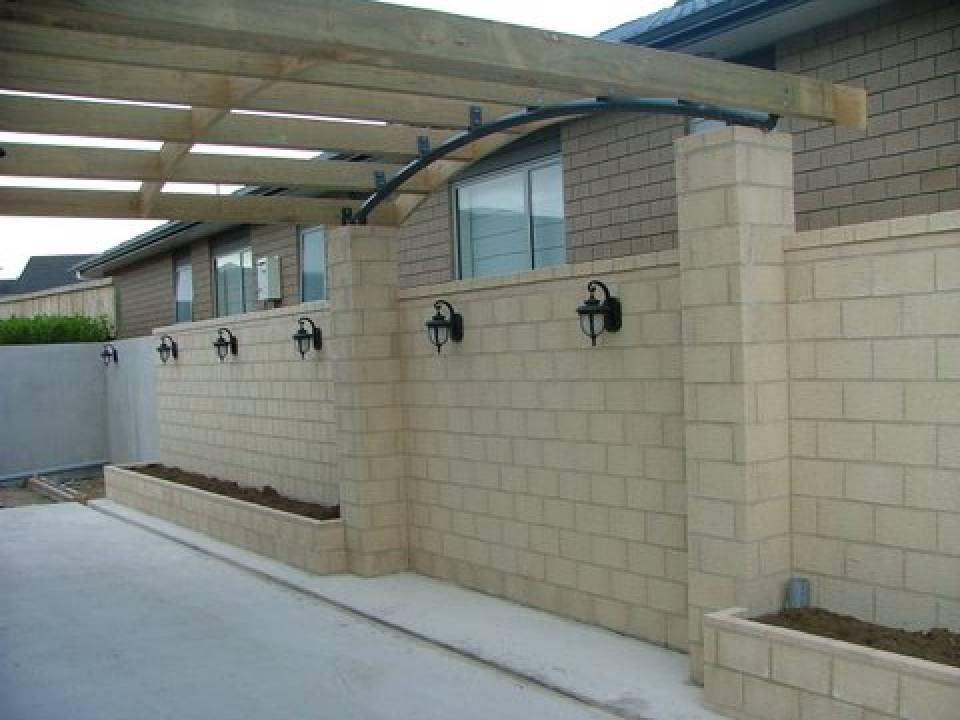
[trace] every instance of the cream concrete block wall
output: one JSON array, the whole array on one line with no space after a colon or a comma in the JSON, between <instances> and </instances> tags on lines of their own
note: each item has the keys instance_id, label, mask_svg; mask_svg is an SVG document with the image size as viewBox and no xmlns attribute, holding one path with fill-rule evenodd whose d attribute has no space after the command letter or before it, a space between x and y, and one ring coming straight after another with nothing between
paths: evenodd
<instances>
[{"instance_id":1,"label":"cream concrete block wall","mask_svg":"<svg viewBox=\"0 0 960 720\"><path fill-rule=\"evenodd\" d=\"M774 626L765 625L745 619L746 612L739 607L705 616L705 704L711 709L738 720L955 720L960 702L960 668L953 667Z\"/></svg>"},{"instance_id":2,"label":"cream concrete block wall","mask_svg":"<svg viewBox=\"0 0 960 720\"><path fill-rule=\"evenodd\" d=\"M164 364L156 360L161 462L191 471L254 486L270 485L283 494L302 500L333 504L339 503L338 459L332 365L327 349L310 353L302 361L291 338L301 314L310 317L329 339L330 315L326 302L307 304L160 328L153 335L169 334L178 342L179 357ZM229 328L238 339L239 353L220 364L212 344L221 325Z\"/></svg>"},{"instance_id":3,"label":"cream concrete block wall","mask_svg":"<svg viewBox=\"0 0 960 720\"><path fill-rule=\"evenodd\" d=\"M682 464L683 429L680 354L679 280L675 251L551 268L507 277L472 280L401 291L401 352L405 363L402 399L406 424L405 448L408 476L411 562L417 571L676 648L685 648L687 619L686 494ZM576 309L586 296L586 283L601 278L623 302L623 331L601 336L595 348L580 331ZM446 298L465 319L464 342L447 344L438 355L423 329L437 298Z\"/></svg>"},{"instance_id":4,"label":"cream concrete block wall","mask_svg":"<svg viewBox=\"0 0 960 720\"><path fill-rule=\"evenodd\" d=\"M757 613L780 608L783 587L790 570L790 518L785 279L783 260L783 238L794 230L791 137L744 128L729 128L708 134L689 136L676 142L677 181L682 292L686 477L688 486L689 620L691 667L694 678L702 678L702 619L704 612L740 604Z\"/></svg>"},{"instance_id":5,"label":"cream concrete block wall","mask_svg":"<svg viewBox=\"0 0 960 720\"><path fill-rule=\"evenodd\" d=\"M952 212L798 234L790 240L787 253L790 349L794 558L795 573L813 578L815 602L830 609L885 624L916 629L940 626L960 630L960 213Z\"/></svg>"},{"instance_id":6,"label":"cream concrete block wall","mask_svg":"<svg viewBox=\"0 0 960 720\"><path fill-rule=\"evenodd\" d=\"M328 230L328 273L334 332L330 342L333 369L338 455L337 469L350 569L360 575L375 575L405 570L409 565L407 503L401 449L403 421L399 400L402 365L397 353L398 314L397 307L398 266L397 257L398 229L361 226L347 226Z\"/></svg>"},{"instance_id":7,"label":"cream concrete block wall","mask_svg":"<svg viewBox=\"0 0 960 720\"><path fill-rule=\"evenodd\" d=\"M156 478L137 471L136 467L107 466L104 470L105 487L108 498L127 506L276 560L318 574L344 573L346 565L345 533L342 519L318 520L231 498Z\"/></svg>"}]
</instances>

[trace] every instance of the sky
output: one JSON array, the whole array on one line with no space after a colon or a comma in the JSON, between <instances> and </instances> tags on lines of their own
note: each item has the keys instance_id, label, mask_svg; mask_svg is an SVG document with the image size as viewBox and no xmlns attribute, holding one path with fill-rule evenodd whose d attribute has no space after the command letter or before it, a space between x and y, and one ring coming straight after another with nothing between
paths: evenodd
<instances>
[{"instance_id":1,"label":"sky","mask_svg":"<svg viewBox=\"0 0 960 720\"><path fill-rule=\"evenodd\" d=\"M596 0L589 2L566 0L537 1L521 0L395 0L394 4L413 6L591 37L602 31L673 4L676 0ZM30 255L97 253L163 223L157 221L0 217L0 278L17 277ZM0 174L0 186L58 187L108 189L104 183L57 180L5 178ZM89 139L60 137L55 140L61 144L155 150L158 144L115 141L93 141ZM26 137L12 133L0 133L0 148L3 142L52 142L54 138L41 136ZM190 186L177 188L181 191L229 193L237 186L206 187ZM138 183L113 183L113 190L137 190ZM224 152L228 149L207 146L193 151Z\"/></svg>"}]
</instances>

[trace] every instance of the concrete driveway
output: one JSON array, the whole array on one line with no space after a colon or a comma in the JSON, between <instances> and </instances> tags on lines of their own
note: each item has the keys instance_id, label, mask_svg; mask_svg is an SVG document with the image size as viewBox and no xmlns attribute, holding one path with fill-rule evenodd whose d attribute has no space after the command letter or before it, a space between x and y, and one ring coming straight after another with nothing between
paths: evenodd
<instances>
[{"instance_id":1,"label":"concrete driveway","mask_svg":"<svg viewBox=\"0 0 960 720\"><path fill-rule=\"evenodd\" d=\"M528 682L340 610L161 537L74 503L0 510L0 718L7 720L191 720L397 718L550 718L575 720L610 716Z\"/></svg>"}]
</instances>

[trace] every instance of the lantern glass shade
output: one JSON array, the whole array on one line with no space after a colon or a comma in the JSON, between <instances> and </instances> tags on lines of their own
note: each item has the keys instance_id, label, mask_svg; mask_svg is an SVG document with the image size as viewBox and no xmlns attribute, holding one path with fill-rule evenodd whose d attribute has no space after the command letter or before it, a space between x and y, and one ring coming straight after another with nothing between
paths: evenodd
<instances>
[{"instance_id":1,"label":"lantern glass shade","mask_svg":"<svg viewBox=\"0 0 960 720\"><path fill-rule=\"evenodd\" d=\"M435 345L439 354L441 347L449 341L449 326L447 320L441 315L438 312L426 325L428 337L432 345Z\"/></svg>"},{"instance_id":2,"label":"lantern glass shade","mask_svg":"<svg viewBox=\"0 0 960 720\"><path fill-rule=\"evenodd\" d=\"M604 332L603 311L599 302L595 300L589 300L578 308L581 329L584 334L591 339L592 345L596 346L596 338Z\"/></svg>"},{"instance_id":3,"label":"lantern glass shade","mask_svg":"<svg viewBox=\"0 0 960 720\"><path fill-rule=\"evenodd\" d=\"M305 357L310 348L311 340L311 336L302 325L293 336L296 346L301 358Z\"/></svg>"}]
</instances>

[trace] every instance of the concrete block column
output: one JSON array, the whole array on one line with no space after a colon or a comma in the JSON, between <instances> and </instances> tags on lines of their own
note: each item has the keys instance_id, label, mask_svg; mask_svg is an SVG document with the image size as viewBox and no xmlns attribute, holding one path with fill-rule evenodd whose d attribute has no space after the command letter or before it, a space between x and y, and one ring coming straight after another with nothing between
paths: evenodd
<instances>
[{"instance_id":1,"label":"concrete block column","mask_svg":"<svg viewBox=\"0 0 960 720\"><path fill-rule=\"evenodd\" d=\"M359 575L372 576L405 570L408 565L407 517L401 444L402 416L398 394L401 369L395 334L398 328L396 301L398 270L396 255L397 230L364 226L347 226L329 230L327 237L329 292L332 315L332 331L328 346L334 363L335 398L341 509L345 527L349 569Z\"/></svg>"},{"instance_id":2,"label":"concrete block column","mask_svg":"<svg viewBox=\"0 0 960 720\"><path fill-rule=\"evenodd\" d=\"M688 488L689 632L692 675L703 682L703 613L737 605L758 613L779 607L790 570L790 522L787 361L783 237L794 229L791 137L732 126L710 133L682 138L676 142L679 251L681 260L686 479Z\"/></svg>"}]
</instances>

